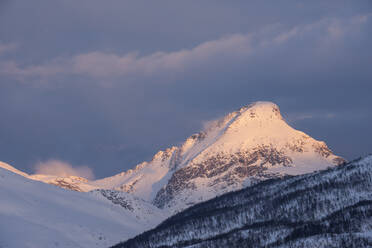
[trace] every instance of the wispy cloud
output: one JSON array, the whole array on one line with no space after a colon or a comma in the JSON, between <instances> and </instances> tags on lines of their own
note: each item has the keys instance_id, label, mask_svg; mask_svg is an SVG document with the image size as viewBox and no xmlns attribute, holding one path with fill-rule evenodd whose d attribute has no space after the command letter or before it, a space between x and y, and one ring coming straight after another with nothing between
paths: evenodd
<instances>
[{"instance_id":1,"label":"wispy cloud","mask_svg":"<svg viewBox=\"0 0 372 248\"><path fill-rule=\"evenodd\" d=\"M70 164L66 162L61 161L52 159L53 160L48 160L44 162L41 162L35 165L35 173L38 174L50 175L61 176L77 176L89 179L94 179L94 174L92 170L87 166L76 166L74 167Z\"/></svg>"},{"instance_id":2,"label":"wispy cloud","mask_svg":"<svg viewBox=\"0 0 372 248\"><path fill-rule=\"evenodd\" d=\"M289 123L295 123L301 121L313 119L320 119L324 120L329 119L333 119L338 118L338 114L330 112L329 113L317 112L311 112L307 113L293 113L288 115L287 118L286 118Z\"/></svg>"},{"instance_id":3,"label":"wispy cloud","mask_svg":"<svg viewBox=\"0 0 372 248\"><path fill-rule=\"evenodd\" d=\"M226 56L238 56L249 53L251 49L250 42L250 35L244 35L236 34L216 40L205 42L189 50L183 50L172 52L156 52L150 55L140 56L136 53L130 53L122 56L118 55L99 52L94 52L75 56L72 60L74 73L98 77L109 77L124 76L133 74L142 75L152 75L161 72L179 72L194 65L195 63L200 64L208 63L213 58L222 58Z\"/></svg>"},{"instance_id":4,"label":"wispy cloud","mask_svg":"<svg viewBox=\"0 0 372 248\"><path fill-rule=\"evenodd\" d=\"M0 60L0 74L1 74L13 77L18 80L23 81L27 79L37 78L38 79L45 79L49 77L55 76L59 74L67 74L68 72L67 68L67 64L64 65L59 63L52 63L48 64L23 67L14 61L7 61L1 62Z\"/></svg>"},{"instance_id":5,"label":"wispy cloud","mask_svg":"<svg viewBox=\"0 0 372 248\"><path fill-rule=\"evenodd\" d=\"M129 76L150 76L167 73L176 73L191 69L210 65L217 61L224 61L230 59L247 58L252 52L263 51L269 47L280 46L294 39L309 35L310 40L322 38L325 43L341 38L358 27L369 21L371 14L355 16L348 19L325 19L311 24L295 26L289 29L285 29L279 26L273 29L265 29L255 33L245 34L236 34L223 37L219 39L205 42L198 45L191 49L184 49L172 52L167 52L161 51L146 55L140 55L136 52L127 53L122 55L97 51L83 54L78 54L69 58L56 58L44 64L27 66L23 66L13 61L6 61L0 62L0 74L11 76L22 80L30 78L47 78L62 74L85 76L100 79L104 79L117 78ZM11 49L4 45L3 50Z\"/></svg>"}]
</instances>

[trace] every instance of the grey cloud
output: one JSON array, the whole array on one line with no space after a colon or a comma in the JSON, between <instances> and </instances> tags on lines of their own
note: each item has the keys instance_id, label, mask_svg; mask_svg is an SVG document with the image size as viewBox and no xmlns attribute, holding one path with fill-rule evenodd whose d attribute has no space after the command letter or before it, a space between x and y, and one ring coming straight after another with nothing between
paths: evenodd
<instances>
[{"instance_id":1,"label":"grey cloud","mask_svg":"<svg viewBox=\"0 0 372 248\"><path fill-rule=\"evenodd\" d=\"M184 49L173 52L157 52L147 55L140 56L135 52L119 55L113 53L97 52L76 55L71 58L59 58L53 59L47 63L40 65L34 65L21 67L14 61L5 61L0 64L0 73L6 75L13 76L23 81L33 77L45 79L60 74L74 74L96 78L111 78L124 77L129 75L136 76L143 76L170 73L170 74L192 69L196 67L207 67L215 61L220 60L228 60L233 63L235 58L243 58L248 56L253 52L264 52L267 47L277 49L277 46L296 38L306 37L312 39L309 35L318 34L313 38L321 37L320 44L322 46L344 36L348 35L358 29L368 21L371 14L353 16L353 17L345 19L328 18L309 24L296 26L288 30L283 29L280 25L274 25L274 27L267 27L250 34L238 34L226 36L216 40L204 42L191 49Z\"/></svg>"}]
</instances>

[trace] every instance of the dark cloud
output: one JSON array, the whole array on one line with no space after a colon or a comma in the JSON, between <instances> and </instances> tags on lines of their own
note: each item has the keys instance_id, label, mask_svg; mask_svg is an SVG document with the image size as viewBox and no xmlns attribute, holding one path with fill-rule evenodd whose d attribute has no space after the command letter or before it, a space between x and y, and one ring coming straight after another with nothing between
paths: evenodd
<instances>
[{"instance_id":1,"label":"dark cloud","mask_svg":"<svg viewBox=\"0 0 372 248\"><path fill-rule=\"evenodd\" d=\"M292 126L326 142L336 153L349 159L371 152L372 122L371 107L372 73L369 67L372 61L371 48L372 35L368 30L372 21L370 1L284 1L280 3L257 1L155 1L110 1L110 3L94 0L53 2L38 0L31 2L14 0L0 16L0 46L7 47L12 43L12 49L0 55L0 159L28 172L40 161L55 159L79 165L89 165L98 177L108 176L132 167L137 163L150 158L156 151L181 142L188 136L200 130L204 122L221 116L253 101L267 100L276 102Z\"/></svg>"}]
</instances>

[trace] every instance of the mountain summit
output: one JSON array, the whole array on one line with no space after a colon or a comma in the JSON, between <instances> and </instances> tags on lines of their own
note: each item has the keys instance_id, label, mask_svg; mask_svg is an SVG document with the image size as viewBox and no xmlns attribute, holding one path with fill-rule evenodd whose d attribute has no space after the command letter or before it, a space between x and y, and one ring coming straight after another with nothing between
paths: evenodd
<instances>
[{"instance_id":1,"label":"mountain summit","mask_svg":"<svg viewBox=\"0 0 372 248\"><path fill-rule=\"evenodd\" d=\"M343 159L333 154L324 142L318 141L305 134L290 127L281 116L279 108L276 104L269 102L255 102L229 114L218 120L211 122L205 130L190 137L180 146L168 148L164 151L159 151L150 162L143 162L134 169L111 177L91 182L97 187L114 189L130 193L149 201L153 202L156 206L174 211L179 211L187 207L229 191L240 189L265 179L290 175L296 175L324 169L343 163Z\"/></svg>"}]
</instances>

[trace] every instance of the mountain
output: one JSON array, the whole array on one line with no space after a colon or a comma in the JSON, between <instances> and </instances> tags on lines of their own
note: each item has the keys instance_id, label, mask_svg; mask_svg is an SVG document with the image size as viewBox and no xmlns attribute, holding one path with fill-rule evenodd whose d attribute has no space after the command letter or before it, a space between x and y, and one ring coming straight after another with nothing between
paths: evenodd
<instances>
[{"instance_id":1,"label":"mountain","mask_svg":"<svg viewBox=\"0 0 372 248\"><path fill-rule=\"evenodd\" d=\"M344 163L344 159L333 154L324 142L315 140L306 134L291 127L284 120L277 105L270 102L256 102L228 114L220 119L210 123L205 130L190 137L181 145L177 147L173 146L163 151L159 151L150 162L144 162L138 165L134 169L106 178L94 181L89 181L83 178L72 176L66 177L43 175L27 175L28 178L59 186L71 190L86 192L96 189L110 189L125 192L152 203L156 206L174 213L200 202L207 200L227 192L240 189L266 179L308 173Z\"/></svg>"},{"instance_id":2,"label":"mountain","mask_svg":"<svg viewBox=\"0 0 372 248\"><path fill-rule=\"evenodd\" d=\"M304 133L294 129L286 123L280 113L278 106L270 102L257 102L230 113L220 119L209 124L205 131L192 135L181 145L177 147L172 147L157 153L150 162L143 162L134 169L90 183L99 188L108 188L126 192L137 196L153 203L160 208L168 209L173 212L177 212L195 204L212 198L227 192L240 189L266 179L307 173L345 163L343 159L333 154L324 142L317 141Z\"/></svg>"},{"instance_id":3,"label":"mountain","mask_svg":"<svg viewBox=\"0 0 372 248\"><path fill-rule=\"evenodd\" d=\"M133 169L114 176L93 181L74 176L28 175L5 163L0 164L0 247L104 247L132 237L159 224L164 219L191 206L223 194L254 185L264 180L270 180L322 170L345 163L343 159L333 154L324 142L318 141L305 134L290 127L284 120L277 105L269 102L256 102L231 113L220 119L210 123L205 130L190 137L182 144L158 152L151 161L141 163Z\"/></svg>"},{"instance_id":4,"label":"mountain","mask_svg":"<svg viewBox=\"0 0 372 248\"><path fill-rule=\"evenodd\" d=\"M0 163L0 247L13 248L23 247L27 248L40 247L62 247L66 248L95 247L107 247L121 241L134 236L154 226L164 220L168 214L152 205L128 193L109 190L95 190L88 193L77 192L64 189L27 178L28 175L15 169L7 164Z\"/></svg>"},{"instance_id":5,"label":"mountain","mask_svg":"<svg viewBox=\"0 0 372 248\"><path fill-rule=\"evenodd\" d=\"M364 158L326 170L298 176L288 176L282 179L271 179L236 192L231 192L203 203L198 204L168 219L157 227L123 243L114 246L114 248L141 248L172 247L176 248L185 247L202 248L237 247L290 247L294 248L307 247L327 248L332 247L353 247L357 248L372 247L372 155Z\"/></svg>"}]
</instances>

